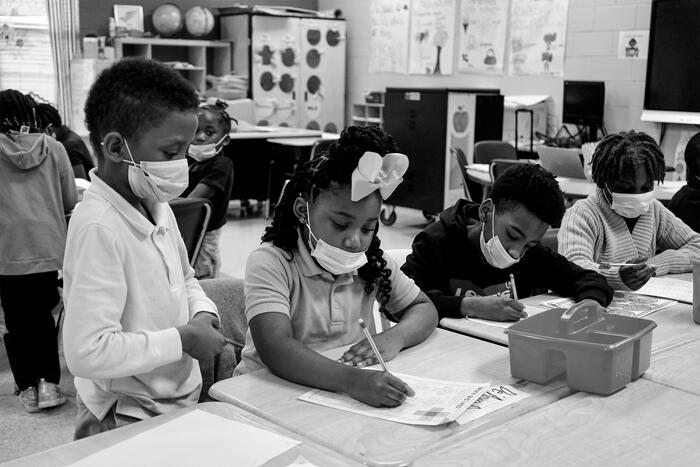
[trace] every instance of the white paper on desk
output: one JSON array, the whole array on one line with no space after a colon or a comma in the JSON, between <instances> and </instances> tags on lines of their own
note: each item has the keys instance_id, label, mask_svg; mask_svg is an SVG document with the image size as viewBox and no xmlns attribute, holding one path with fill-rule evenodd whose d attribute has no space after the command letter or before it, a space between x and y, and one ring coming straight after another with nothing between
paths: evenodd
<instances>
[{"instance_id":1,"label":"white paper on desk","mask_svg":"<svg viewBox=\"0 0 700 467\"><path fill-rule=\"evenodd\" d=\"M676 301L642 295L626 291L616 291L612 301L607 308L607 312L613 314L641 318L655 312L673 305L677 303ZM561 298L544 302L540 305L550 308L560 308L567 309L574 305L573 300L566 298Z\"/></svg>"},{"instance_id":2,"label":"white paper on desk","mask_svg":"<svg viewBox=\"0 0 700 467\"><path fill-rule=\"evenodd\" d=\"M249 425L198 410L194 410L176 419L100 451L77 462L72 466L98 466L103 467L116 466L191 466L198 467L220 465L259 466L298 445L298 441Z\"/></svg>"},{"instance_id":3,"label":"white paper on desk","mask_svg":"<svg viewBox=\"0 0 700 467\"><path fill-rule=\"evenodd\" d=\"M466 320L495 327L506 329L513 325L519 321L512 321L504 322L488 320L477 318L473 318L465 318ZM540 313L544 311L549 308L537 307L539 306L525 305L525 311L528 315L530 317Z\"/></svg>"},{"instance_id":4,"label":"white paper on desk","mask_svg":"<svg viewBox=\"0 0 700 467\"><path fill-rule=\"evenodd\" d=\"M521 380L509 385L499 385L491 387L483 394L461 415L455 420L461 425L465 424L483 416L505 407L513 404L530 396L531 395L523 390L528 385L527 381Z\"/></svg>"},{"instance_id":5,"label":"white paper on desk","mask_svg":"<svg viewBox=\"0 0 700 467\"><path fill-rule=\"evenodd\" d=\"M662 276L664 277L653 277L641 288L633 293L650 296L665 298L675 300L689 304L693 303L693 281L686 281L670 277Z\"/></svg>"},{"instance_id":6,"label":"white paper on desk","mask_svg":"<svg viewBox=\"0 0 700 467\"><path fill-rule=\"evenodd\" d=\"M336 409L405 424L434 426L448 423L454 420L460 415L490 387L489 383L467 383L425 378L397 373L393 373L411 387L417 393L412 397L408 397L401 406L393 408L375 408L358 401L343 393L337 393L320 390L313 390L299 396L300 400Z\"/></svg>"}]
</instances>

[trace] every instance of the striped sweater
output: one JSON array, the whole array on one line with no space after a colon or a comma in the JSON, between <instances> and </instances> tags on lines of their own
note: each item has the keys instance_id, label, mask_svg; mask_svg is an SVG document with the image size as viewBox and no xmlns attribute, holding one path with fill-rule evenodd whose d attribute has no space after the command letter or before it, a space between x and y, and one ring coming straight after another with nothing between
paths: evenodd
<instances>
[{"instance_id":1,"label":"striped sweater","mask_svg":"<svg viewBox=\"0 0 700 467\"><path fill-rule=\"evenodd\" d=\"M627 286L621 281L618 268L599 270L599 262L622 262L639 257L648 258L647 264L655 266L657 275L688 272L692 270L692 263L700 260L700 235L692 230L658 201L654 200L648 212L638 218L631 233L623 217L613 211L598 188L597 193L574 204L565 214L558 236L558 248L560 254L582 267L598 271L606 277L610 286L616 289L628 290Z\"/></svg>"}]
</instances>

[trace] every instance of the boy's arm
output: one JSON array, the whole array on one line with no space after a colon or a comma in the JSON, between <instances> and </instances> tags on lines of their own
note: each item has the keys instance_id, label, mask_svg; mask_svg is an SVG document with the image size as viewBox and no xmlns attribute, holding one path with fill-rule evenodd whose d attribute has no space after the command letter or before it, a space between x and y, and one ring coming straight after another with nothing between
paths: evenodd
<instances>
[{"instance_id":1,"label":"boy's arm","mask_svg":"<svg viewBox=\"0 0 700 467\"><path fill-rule=\"evenodd\" d=\"M626 290L630 289L621 280L618 268L608 269L600 269L599 265L594 258L595 245L598 238L600 228L590 214L581 209L577 209L575 205L566 211L557 237L558 241L558 252L568 260L585 269L597 272L605 277L609 285L615 289Z\"/></svg>"},{"instance_id":2,"label":"boy's arm","mask_svg":"<svg viewBox=\"0 0 700 467\"><path fill-rule=\"evenodd\" d=\"M665 207L660 206L657 246L663 251L647 260L647 264L654 267L657 275L664 275L670 273L681 273L691 271L693 262L700 261L700 234L694 231Z\"/></svg>"},{"instance_id":3,"label":"boy's arm","mask_svg":"<svg viewBox=\"0 0 700 467\"><path fill-rule=\"evenodd\" d=\"M188 194L187 198L200 198L209 199L215 195L216 191L209 186L203 183L198 183L192 192Z\"/></svg>"},{"instance_id":4,"label":"boy's arm","mask_svg":"<svg viewBox=\"0 0 700 467\"><path fill-rule=\"evenodd\" d=\"M58 158L59 176L61 187L62 198L64 210L67 213L73 210L77 201L77 191L75 183L74 175L70 160L63 145L57 142L56 146L58 153L59 151Z\"/></svg>"},{"instance_id":5,"label":"boy's arm","mask_svg":"<svg viewBox=\"0 0 700 467\"><path fill-rule=\"evenodd\" d=\"M97 224L90 224L72 231L67 243L64 267L64 300L66 312L63 328L63 342L66 361L72 375L92 379L112 379L147 373L156 368L175 362L182 357L182 344L180 334L175 327L157 331L124 332L122 328L121 319L126 301L127 287L123 263L123 247L117 240L117 235L108 228Z\"/></svg>"},{"instance_id":6,"label":"boy's arm","mask_svg":"<svg viewBox=\"0 0 700 467\"><path fill-rule=\"evenodd\" d=\"M566 297L572 297L576 303L585 299L591 299L606 307L611 302L613 295L613 289L607 284L607 280L600 274L592 270L584 269L555 252L543 247L538 247L529 252L534 255L529 261L538 268L532 271L533 281L539 287L551 289L555 294Z\"/></svg>"},{"instance_id":7,"label":"boy's arm","mask_svg":"<svg viewBox=\"0 0 700 467\"><path fill-rule=\"evenodd\" d=\"M442 261L442 255L439 247L429 233L422 231L416 237L412 245L412 250L401 269L407 276L411 277L420 288L434 304L437 309L440 318L445 317L463 317L460 313L461 297L450 295L447 286L448 279L445 274L445 266Z\"/></svg>"}]
</instances>

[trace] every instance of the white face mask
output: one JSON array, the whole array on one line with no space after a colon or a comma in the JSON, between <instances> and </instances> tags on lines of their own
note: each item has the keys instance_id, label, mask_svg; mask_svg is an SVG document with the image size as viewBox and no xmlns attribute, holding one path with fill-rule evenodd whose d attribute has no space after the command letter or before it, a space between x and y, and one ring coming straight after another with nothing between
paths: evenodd
<instances>
[{"instance_id":1,"label":"white face mask","mask_svg":"<svg viewBox=\"0 0 700 467\"><path fill-rule=\"evenodd\" d=\"M492 216L492 238L487 242L485 241L484 232L484 225L482 225L482 230L480 236L480 248L486 260L490 265L499 269L505 269L519 262L520 258L513 258L504 247L496 234L495 236L495 220L496 212L494 203L494 208Z\"/></svg>"},{"instance_id":2,"label":"white face mask","mask_svg":"<svg viewBox=\"0 0 700 467\"><path fill-rule=\"evenodd\" d=\"M138 165L134 160L125 138L125 145L131 161L123 160L124 163L130 164L128 172L128 180L130 188L137 197L157 202L166 202L176 198L187 188L189 181L188 165L186 159L181 159L169 161L142 161Z\"/></svg>"},{"instance_id":3,"label":"white face mask","mask_svg":"<svg viewBox=\"0 0 700 467\"><path fill-rule=\"evenodd\" d=\"M349 273L358 269L367 263L366 251L354 252L349 252L340 248L335 247L326 243L323 239L320 239L312 232L309 220L306 224L310 235L308 243L311 250L311 254L323 268L332 274L337 275ZM307 202L307 215L310 220L310 214ZM311 236L316 242L315 248L311 241Z\"/></svg>"},{"instance_id":4,"label":"white face mask","mask_svg":"<svg viewBox=\"0 0 700 467\"><path fill-rule=\"evenodd\" d=\"M190 144L188 151L188 156L194 159L199 162L202 162L212 158L219 153L223 146L218 146L223 142L226 137L226 135L219 140L215 143L204 144L198 145L194 144Z\"/></svg>"},{"instance_id":5,"label":"white face mask","mask_svg":"<svg viewBox=\"0 0 700 467\"><path fill-rule=\"evenodd\" d=\"M623 217L633 219L645 214L649 209L654 198L654 194L653 190L645 193L633 194L620 193L612 192L608 187L608 191L611 193L612 197L611 209Z\"/></svg>"}]
</instances>

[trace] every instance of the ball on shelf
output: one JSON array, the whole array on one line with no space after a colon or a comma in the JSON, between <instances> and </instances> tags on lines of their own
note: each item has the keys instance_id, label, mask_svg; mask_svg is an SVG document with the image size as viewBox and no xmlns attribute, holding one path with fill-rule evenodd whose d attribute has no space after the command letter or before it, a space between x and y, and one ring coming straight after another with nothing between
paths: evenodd
<instances>
[{"instance_id":1,"label":"ball on shelf","mask_svg":"<svg viewBox=\"0 0 700 467\"><path fill-rule=\"evenodd\" d=\"M167 37L177 33L182 30L184 22L182 11L178 6L170 3L166 3L157 7L154 11L152 17L153 26L156 32L162 36Z\"/></svg>"},{"instance_id":2,"label":"ball on shelf","mask_svg":"<svg viewBox=\"0 0 700 467\"><path fill-rule=\"evenodd\" d=\"M208 35L214 29L214 17L211 11L207 8L199 6L195 6L188 10L185 15L185 27L189 34L196 37L202 37Z\"/></svg>"}]
</instances>

